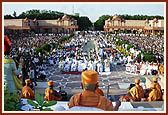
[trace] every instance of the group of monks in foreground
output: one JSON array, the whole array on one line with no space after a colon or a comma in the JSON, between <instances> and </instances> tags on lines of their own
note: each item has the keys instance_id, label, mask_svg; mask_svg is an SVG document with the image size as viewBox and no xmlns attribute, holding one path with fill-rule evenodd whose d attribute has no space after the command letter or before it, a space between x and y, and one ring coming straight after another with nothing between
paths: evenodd
<instances>
[{"instance_id":1,"label":"group of monks in foreground","mask_svg":"<svg viewBox=\"0 0 168 115\"><path fill-rule=\"evenodd\" d=\"M71 108L75 106L94 107L102 109L106 111L117 111L121 103L120 101L116 102L116 106L114 108L112 102L113 101L111 101L105 97L103 92L102 90L97 87L99 87L98 82L98 72L97 72L93 70L87 70L81 73L81 81L82 89L83 89L82 93L76 94L70 98L68 105L70 109ZM157 82L157 78L155 76L153 79L154 82L151 85L149 96L145 99L148 101L152 101L161 100L163 97L160 86ZM44 100L47 101L53 101L51 100L59 101L62 99L61 95L55 90L53 88L53 81L49 81L48 84L49 87L45 89L45 95ZM135 81L135 86L130 89L128 94L136 99L136 101L141 101L142 98L144 98L144 93L143 88L139 85L140 83L140 79L136 78ZM23 98L32 99L34 99L34 94L30 87L30 79L26 79L28 80L25 80L26 84L27 85L23 87L22 92Z\"/></svg>"},{"instance_id":2,"label":"group of monks in foreground","mask_svg":"<svg viewBox=\"0 0 168 115\"><path fill-rule=\"evenodd\" d=\"M145 94L144 95L144 91L142 87L143 86L138 85L140 84L140 79L138 78L135 79L135 86L130 89L128 93L128 95L135 98L135 101L141 101L143 99L150 102L153 101L160 101L164 100L164 98L161 88L161 86L159 85L157 77L153 77L153 83L151 83L150 88L144 90L146 90Z\"/></svg>"}]
</instances>

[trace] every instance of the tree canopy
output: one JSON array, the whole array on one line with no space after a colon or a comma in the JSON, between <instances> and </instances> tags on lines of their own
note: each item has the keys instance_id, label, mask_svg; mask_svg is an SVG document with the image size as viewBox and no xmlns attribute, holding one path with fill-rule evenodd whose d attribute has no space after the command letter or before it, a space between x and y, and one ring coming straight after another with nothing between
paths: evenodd
<instances>
[{"instance_id":1,"label":"tree canopy","mask_svg":"<svg viewBox=\"0 0 168 115\"><path fill-rule=\"evenodd\" d=\"M99 18L94 24L95 31L96 30L103 30L103 26L105 25L105 20L106 20L112 16L106 15L104 15L100 17Z\"/></svg>"},{"instance_id":2,"label":"tree canopy","mask_svg":"<svg viewBox=\"0 0 168 115\"><path fill-rule=\"evenodd\" d=\"M144 20L148 19L149 20L153 20L155 18L160 19L164 19L164 17L162 16L157 15L155 16L141 15L131 15L125 14L123 15L118 15L121 19L130 20Z\"/></svg>"},{"instance_id":3,"label":"tree canopy","mask_svg":"<svg viewBox=\"0 0 168 115\"><path fill-rule=\"evenodd\" d=\"M134 16L126 14L124 15L118 15L118 17L122 18L120 19L131 20L144 20L148 19L149 20L153 20L155 18L160 19L164 19L164 17L162 16L157 16L159 15L154 16L140 15L132 15ZM108 20L106 19L111 18L112 20L113 16L108 15L104 15L100 17L99 18L94 24L95 30L104 30L103 26L105 25L105 20Z\"/></svg>"},{"instance_id":4,"label":"tree canopy","mask_svg":"<svg viewBox=\"0 0 168 115\"><path fill-rule=\"evenodd\" d=\"M88 17L79 17L81 18L77 19L77 22L80 27L80 30L88 30L90 26L91 27L92 26L92 22L90 21Z\"/></svg>"},{"instance_id":5,"label":"tree canopy","mask_svg":"<svg viewBox=\"0 0 168 115\"><path fill-rule=\"evenodd\" d=\"M23 12L17 16L16 17L16 12L14 11L13 15L6 15L5 14L4 19L23 19L27 17L27 18L32 19L36 18L38 20L54 20L59 18L63 18L61 17L66 13L56 11L46 10L41 10L33 9L25 12ZM81 17L76 15L72 15L66 14L71 18L75 18L73 19L77 20L77 25L79 26L79 30L88 30L93 25L89 18L87 16L83 17L83 16ZM160 19L164 19L164 17L162 16L157 15L155 16L139 15L131 15L125 14L123 15L118 15L121 19L130 20L144 20L148 19L149 20L153 20L155 18ZM108 18L112 18L114 16L106 15L102 15L94 24L94 29L97 30L104 30L103 25L104 27L105 22Z\"/></svg>"},{"instance_id":6,"label":"tree canopy","mask_svg":"<svg viewBox=\"0 0 168 115\"><path fill-rule=\"evenodd\" d=\"M60 12L56 11L46 10L39 10L33 9L25 12L23 12L17 16L15 15L11 16L13 15L6 15L5 14L4 19L23 19L27 17L29 19L34 19L36 18L38 20L54 20L59 18L63 18L62 17L65 13ZM90 26L91 27L92 26L92 22L90 21L88 17L78 17L80 16L65 14L71 18L75 18L73 19L77 20L77 25L79 26L79 30L88 30Z\"/></svg>"}]
</instances>

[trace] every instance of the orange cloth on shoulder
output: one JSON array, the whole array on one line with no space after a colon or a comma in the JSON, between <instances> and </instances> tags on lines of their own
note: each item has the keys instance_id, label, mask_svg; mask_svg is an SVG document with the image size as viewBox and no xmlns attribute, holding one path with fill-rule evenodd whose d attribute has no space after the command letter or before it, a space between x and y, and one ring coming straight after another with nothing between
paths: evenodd
<instances>
[{"instance_id":1,"label":"orange cloth on shoulder","mask_svg":"<svg viewBox=\"0 0 168 115\"><path fill-rule=\"evenodd\" d=\"M22 97L28 99L34 99L34 94L31 88L27 86L24 86L22 90Z\"/></svg>"},{"instance_id":2,"label":"orange cloth on shoulder","mask_svg":"<svg viewBox=\"0 0 168 115\"><path fill-rule=\"evenodd\" d=\"M111 101L104 96L97 95L97 94L91 91L88 91L86 90L81 93L77 94L75 94L75 95L70 98L72 99L70 99L68 104L69 108L71 108L75 106L79 106L90 107L94 107L102 109L106 111L112 111L114 110L113 107L112 101Z\"/></svg>"},{"instance_id":3,"label":"orange cloth on shoulder","mask_svg":"<svg viewBox=\"0 0 168 115\"><path fill-rule=\"evenodd\" d=\"M98 95L104 96L104 94L102 90L98 88L95 90L96 95L97 94L100 94Z\"/></svg>"},{"instance_id":4,"label":"orange cloth on shoulder","mask_svg":"<svg viewBox=\"0 0 168 115\"><path fill-rule=\"evenodd\" d=\"M52 100L56 101L60 101L62 99L61 95L59 95L57 91L52 89L49 87L50 88L46 88L45 91L45 95L44 100L49 101L54 101Z\"/></svg>"}]
</instances>

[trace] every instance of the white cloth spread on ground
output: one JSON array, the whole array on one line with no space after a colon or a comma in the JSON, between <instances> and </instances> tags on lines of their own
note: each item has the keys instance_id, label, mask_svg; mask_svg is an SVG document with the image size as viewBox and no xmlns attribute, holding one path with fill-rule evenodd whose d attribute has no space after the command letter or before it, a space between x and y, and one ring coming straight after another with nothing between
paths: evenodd
<instances>
[{"instance_id":1,"label":"white cloth spread on ground","mask_svg":"<svg viewBox=\"0 0 168 115\"><path fill-rule=\"evenodd\" d=\"M104 110L97 108L91 107L87 107L75 106L69 109L68 105L68 101L57 101L57 104L56 104L52 106L46 108L50 108L54 111L104 111ZM161 111L165 110L163 109L163 105L161 108L145 108L140 106L137 108L133 108L132 104L129 102L121 102L121 106L120 106L118 111ZM32 111L34 110L32 106L28 104L27 99L22 99L22 103L25 104L25 105L20 108L24 111ZM111 102L113 103L113 107L115 107L116 103L117 102Z\"/></svg>"}]
</instances>

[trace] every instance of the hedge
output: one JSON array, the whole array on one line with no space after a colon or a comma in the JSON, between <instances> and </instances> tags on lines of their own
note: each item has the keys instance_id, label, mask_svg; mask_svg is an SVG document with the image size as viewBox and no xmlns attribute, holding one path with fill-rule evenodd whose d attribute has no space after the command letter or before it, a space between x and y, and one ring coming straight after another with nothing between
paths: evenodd
<instances>
[{"instance_id":1,"label":"hedge","mask_svg":"<svg viewBox=\"0 0 168 115\"><path fill-rule=\"evenodd\" d=\"M123 49L119 46L117 46L118 50L121 51Z\"/></svg>"},{"instance_id":2,"label":"hedge","mask_svg":"<svg viewBox=\"0 0 168 115\"><path fill-rule=\"evenodd\" d=\"M126 56L129 56L129 54L130 53L126 52Z\"/></svg>"},{"instance_id":3,"label":"hedge","mask_svg":"<svg viewBox=\"0 0 168 115\"><path fill-rule=\"evenodd\" d=\"M51 43L49 44L45 44L43 45L39 48L35 49L35 54L39 54L37 53L45 51L43 52L49 52L51 49L51 45L55 44L53 45L56 46L56 44L55 43ZM53 46L53 48L54 48L54 47Z\"/></svg>"},{"instance_id":4,"label":"hedge","mask_svg":"<svg viewBox=\"0 0 168 115\"><path fill-rule=\"evenodd\" d=\"M144 54L144 58L143 58L145 62L147 61L151 62L154 61L154 56L151 54L149 54L145 52Z\"/></svg>"},{"instance_id":5,"label":"hedge","mask_svg":"<svg viewBox=\"0 0 168 115\"><path fill-rule=\"evenodd\" d=\"M71 37L72 38L74 35L75 34L70 34L70 36L61 38L59 39L58 44L54 43L47 43L43 45L39 48L35 49L35 54L38 54L40 52L45 52L49 53L51 49L51 45L53 45L53 49L56 48L56 49L60 47L63 47L66 41L69 41Z\"/></svg>"},{"instance_id":6,"label":"hedge","mask_svg":"<svg viewBox=\"0 0 168 115\"><path fill-rule=\"evenodd\" d=\"M128 50L131 48L135 48L133 47L135 46L128 44L127 49Z\"/></svg>"},{"instance_id":7,"label":"hedge","mask_svg":"<svg viewBox=\"0 0 168 115\"><path fill-rule=\"evenodd\" d=\"M64 37L60 39L59 39L58 43L59 41L59 44L61 44L66 41L73 37L74 35L75 34L70 34L70 36L66 37Z\"/></svg>"}]
</instances>

